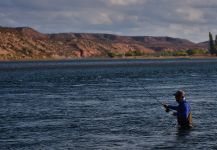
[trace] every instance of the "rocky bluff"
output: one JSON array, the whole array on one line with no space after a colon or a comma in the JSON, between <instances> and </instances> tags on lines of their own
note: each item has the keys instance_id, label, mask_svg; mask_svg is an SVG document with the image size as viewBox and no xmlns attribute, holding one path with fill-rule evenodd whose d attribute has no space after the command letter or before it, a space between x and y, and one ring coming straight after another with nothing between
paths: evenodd
<instances>
[{"instance_id":1,"label":"rocky bluff","mask_svg":"<svg viewBox=\"0 0 217 150\"><path fill-rule=\"evenodd\" d=\"M10 28L8 27L0 27L0 60L9 60L42 59L64 59L69 58L92 57L108 57L108 54L111 53L124 54L130 51L139 51L144 54L153 54L160 51L175 51L191 49L208 49L208 44L200 43L201 44L194 43L188 40L184 39L168 37L139 36L123 36L108 34L74 33L69 33L47 34L41 33L31 28L27 27Z\"/></svg>"}]
</instances>

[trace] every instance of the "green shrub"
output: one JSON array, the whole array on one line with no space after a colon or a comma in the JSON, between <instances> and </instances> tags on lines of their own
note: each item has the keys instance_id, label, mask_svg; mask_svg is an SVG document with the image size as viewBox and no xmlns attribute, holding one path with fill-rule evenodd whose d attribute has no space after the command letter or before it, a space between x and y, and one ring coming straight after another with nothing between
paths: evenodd
<instances>
[{"instance_id":1,"label":"green shrub","mask_svg":"<svg viewBox=\"0 0 217 150\"><path fill-rule=\"evenodd\" d=\"M135 50L133 51L131 50L127 52L126 51L125 56L141 56L145 54L139 50Z\"/></svg>"},{"instance_id":2,"label":"green shrub","mask_svg":"<svg viewBox=\"0 0 217 150\"><path fill-rule=\"evenodd\" d=\"M107 55L112 58L116 56L114 52L108 52Z\"/></svg>"},{"instance_id":3,"label":"green shrub","mask_svg":"<svg viewBox=\"0 0 217 150\"><path fill-rule=\"evenodd\" d=\"M121 53L109 52L108 51L107 56L112 58L115 57L122 57L124 55Z\"/></svg>"},{"instance_id":4,"label":"green shrub","mask_svg":"<svg viewBox=\"0 0 217 150\"><path fill-rule=\"evenodd\" d=\"M202 54L206 54L210 53L206 50L198 49L190 49L186 51L188 54L189 55L196 55Z\"/></svg>"},{"instance_id":5,"label":"green shrub","mask_svg":"<svg viewBox=\"0 0 217 150\"><path fill-rule=\"evenodd\" d=\"M129 51L125 53L125 56L134 56L134 55L133 51Z\"/></svg>"},{"instance_id":6,"label":"green shrub","mask_svg":"<svg viewBox=\"0 0 217 150\"><path fill-rule=\"evenodd\" d=\"M158 54L161 56L173 56L173 53L175 52L167 51L162 51Z\"/></svg>"},{"instance_id":7,"label":"green shrub","mask_svg":"<svg viewBox=\"0 0 217 150\"><path fill-rule=\"evenodd\" d=\"M139 50L135 50L134 52L135 56L141 56L145 54Z\"/></svg>"}]
</instances>

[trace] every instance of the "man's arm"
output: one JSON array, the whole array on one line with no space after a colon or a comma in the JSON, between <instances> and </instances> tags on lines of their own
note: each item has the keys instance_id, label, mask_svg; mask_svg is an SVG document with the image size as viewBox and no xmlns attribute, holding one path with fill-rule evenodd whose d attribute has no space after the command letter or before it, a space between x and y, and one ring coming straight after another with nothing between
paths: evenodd
<instances>
[{"instance_id":1,"label":"man's arm","mask_svg":"<svg viewBox=\"0 0 217 150\"><path fill-rule=\"evenodd\" d=\"M176 110L178 110L178 106L174 106L168 105L167 108L170 109L178 111Z\"/></svg>"},{"instance_id":2,"label":"man's arm","mask_svg":"<svg viewBox=\"0 0 217 150\"><path fill-rule=\"evenodd\" d=\"M165 109L166 112L169 112L170 110L174 110L178 111L178 106L171 106L164 103L163 104L163 105Z\"/></svg>"}]
</instances>

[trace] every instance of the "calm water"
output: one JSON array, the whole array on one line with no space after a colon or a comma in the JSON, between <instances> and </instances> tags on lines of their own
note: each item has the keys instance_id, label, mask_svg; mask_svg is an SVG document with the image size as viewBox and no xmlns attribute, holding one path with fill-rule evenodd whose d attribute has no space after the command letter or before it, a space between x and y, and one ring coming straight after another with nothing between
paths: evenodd
<instances>
[{"instance_id":1,"label":"calm water","mask_svg":"<svg viewBox=\"0 0 217 150\"><path fill-rule=\"evenodd\" d=\"M195 60L182 59L178 60L95 60L73 61L47 62L16 62L0 63L0 149L19 149L47 149L45 150L62 149L113 149L124 150L131 149L217 149L217 115L216 111L217 105L217 60L213 59L209 60ZM179 131L176 125L176 121L174 117L166 113L159 103L149 95L146 91L147 90L161 101L166 101L171 104L176 104L172 95L178 89L186 90L187 98L191 105L193 114L193 119L195 126L193 130L187 131Z\"/></svg>"}]
</instances>

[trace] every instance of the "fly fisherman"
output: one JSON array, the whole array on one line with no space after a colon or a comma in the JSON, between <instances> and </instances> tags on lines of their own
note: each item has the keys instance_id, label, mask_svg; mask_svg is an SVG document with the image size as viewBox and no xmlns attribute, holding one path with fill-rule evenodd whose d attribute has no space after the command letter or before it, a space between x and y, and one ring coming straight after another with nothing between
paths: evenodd
<instances>
[{"instance_id":1,"label":"fly fisherman","mask_svg":"<svg viewBox=\"0 0 217 150\"><path fill-rule=\"evenodd\" d=\"M173 94L175 97L176 101L178 104L178 106L173 106L165 104L162 105L165 107L165 111L168 112L171 110L175 110L175 112L173 112L173 115L177 117L177 121L181 129L187 129L192 127L192 118L191 109L189 104L186 100L185 98L185 94L184 91L178 90L180 91L178 91L174 94Z\"/></svg>"}]
</instances>

